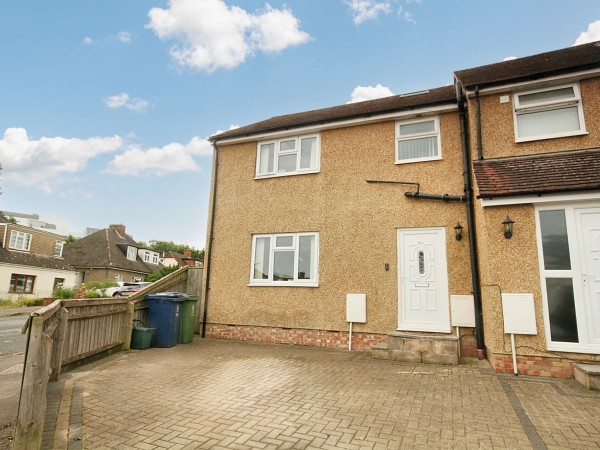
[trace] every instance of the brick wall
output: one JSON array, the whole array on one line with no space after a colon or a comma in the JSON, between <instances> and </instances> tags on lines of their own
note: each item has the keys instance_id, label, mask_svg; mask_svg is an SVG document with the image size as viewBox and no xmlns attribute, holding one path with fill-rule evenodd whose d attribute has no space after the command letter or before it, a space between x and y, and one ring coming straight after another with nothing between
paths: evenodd
<instances>
[{"instance_id":1,"label":"brick wall","mask_svg":"<svg viewBox=\"0 0 600 450\"><path fill-rule=\"evenodd\" d=\"M560 378L573 378L573 365L576 363L570 360L552 357L536 356L517 356L517 367L519 375L551 377ZM495 372L500 373L514 373L513 368L512 355L508 354L494 354L488 351L488 357L491 365Z\"/></svg>"},{"instance_id":2,"label":"brick wall","mask_svg":"<svg viewBox=\"0 0 600 450\"><path fill-rule=\"evenodd\" d=\"M338 331L299 329L291 329L271 327L245 326L218 324L207 324L207 337L215 338L271 343L289 344L343 349L348 347L348 332ZM372 346L387 341L387 335L358 332L352 332L352 349L359 350L370 350Z\"/></svg>"},{"instance_id":3,"label":"brick wall","mask_svg":"<svg viewBox=\"0 0 600 450\"><path fill-rule=\"evenodd\" d=\"M472 334L461 334L460 341L460 353L461 357L477 358L477 342L475 336Z\"/></svg>"}]
</instances>

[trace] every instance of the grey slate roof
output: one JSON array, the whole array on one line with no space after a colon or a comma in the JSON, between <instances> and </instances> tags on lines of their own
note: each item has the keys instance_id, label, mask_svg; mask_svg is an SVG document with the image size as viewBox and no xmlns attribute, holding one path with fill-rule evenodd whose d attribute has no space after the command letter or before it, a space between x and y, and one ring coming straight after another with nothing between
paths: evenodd
<instances>
[{"instance_id":1,"label":"grey slate roof","mask_svg":"<svg viewBox=\"0 0 600 450\"><path fill-rule=\"evenodd\" d=\"M522 195L538 195L554 193L583 191L600 190L600 148L585 150L526 156L474 161L473 165L475 175L480 192L478 198L489 198Z\"/></svg>"},{"instance_id":2,"label":"grey slate roof","mask_svg":"<svg viewBox=\"0 0 600 450\"><path fill-rule=\"evenodd\" d=\"M435 105L456 103L456 95L454 86L446 86L429 90L421 94L409 95L398 95L377 99L292 114L277 116L252 124L212 136L210 141L218 141L226 138L245 137L260 133L287 130L303 126L318 125L338 121L362 118L405 110L415 109Z\"/></svg>"},{"instance_id":3,"label":"grey slate roof","mask_svg":"<svg viewBox=\"0 0 600 450\"><path fill-rule=\"evenodd\" d=\"M49 256L26 253L27 252L11 251L0 246L0 262L19 265L30 266L34 267L70 271L76 271L76 269L68 264L63 258L58 258Z\"/></svg>"},{"instance_id":4,"label":"grey slate roof","mask_svg":"<svg viewBox=\"0 0 600 450\"><path fill-rule=\"evenodd\" d=\"M529 80L600 67L600 41L590 43L552 51L502 62L477 67L464 70L455 71L455 78L461 81L466 88L477 86L482 87Z\"/></svg>"},{"instance_id":5,"label":"grey slate roof","mask_svg":"<svg viewBox=\"0 0 600 450\"><path fill-rule=\"evenodd\" d=\"M117 230L109 227L98 231L69 244L65 245L63 252L63 256L72 266L80 268L110 268L149 274L160 269L159 265L143 262L139 256L133 261L127 259L127 246L130 245L139 248L138 244L127 233L123 236L119 234Z\"/></svg>"}]
</instances>

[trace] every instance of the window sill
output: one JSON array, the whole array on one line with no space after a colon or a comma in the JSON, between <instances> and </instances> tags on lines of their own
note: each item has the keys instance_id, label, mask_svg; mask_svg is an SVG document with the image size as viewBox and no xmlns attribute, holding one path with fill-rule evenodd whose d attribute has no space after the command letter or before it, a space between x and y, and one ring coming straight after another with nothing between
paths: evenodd
<instances>
[{"instance_id":1,"label":"window sill","mask_svg":"<svg viewBox=\"0 0 600 450\"><path fill-rule=\"evenodd\" d=\"M438 161L444 159L441 157L433 157L431 158L418 158L406 160L396 160L395 163L397 165L426 162L431 161Z\"/></svg>"},{"instance_id":2,"label":"window sill","mask_svg":"<svg viewBox=\"0 0 600 450\"><path fill-rule=\"evenodd\" d=\"M568 137L588 135L589 133L586 131L576 131L578 132L564 133L553 135L546 135L536 136L524 138L517 138L515 141L516 143L520 143L552 139L566 138Z\"/></svg>"},{"instance_id":3,"label":"window sill","mask_svg":"<svg viewBox=\"0 0 600 450\"><path fill-rule=\"evenodd\" d=\"M547 346L548 351L557 352L583 353L596 354L600 354L600 347L596 346L578 344L572 343L574 344L563 343L562 345L558 343L549 343Z\"/></svg>"},{"instance_id":4,"label":"window sill","mask_svg":"<svg viewBox=\"0 0 600 450\"><path fill-rule=\"evenodd\" d=\"M249 287L291 287L310 288L314 288L319 287L318 282L309 282L305 283L291 282L272 282L268 283L250 283L246 285Z\"/></svg>"},{"instance_id":5,"label":"window sill","mask_svg":"<svg viewBox=\"0 0 600 450\"><path fill-rule=\"evenodd\" d=\"M314 170L298 172L291 172L278 174L260 175L255 176L255 180L265 179L272 178L285 177L303 175L310 174L319 173L321 169L316 169Z\"/></svg>"}]
</instances>

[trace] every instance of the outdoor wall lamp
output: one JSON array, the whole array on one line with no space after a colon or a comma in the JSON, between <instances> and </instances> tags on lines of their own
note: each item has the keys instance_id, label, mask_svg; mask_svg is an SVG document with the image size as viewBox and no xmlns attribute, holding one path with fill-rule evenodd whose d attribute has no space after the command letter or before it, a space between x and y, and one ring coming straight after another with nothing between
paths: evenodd
<instances>
[{"instance_id":1,"label":"outdoor wall lamp","mask_svg":"<svg viewBox=\"0 0 600 450\"><path fill-rule=\"evenodd\" d=\"M463 227L459 224L461 223L456 223L458 224L454 227L455 234L455 238L458 242L459 241L462 239L462 233Z\"/></svg>"},{"instance_id":2,"label":"outdoor wall lamp","mask_svg":"<svg viewBox=\"0 0 600 450\"><path fill-rule=\"evenodd\" d=\"M504 236L506 239L510 239L512 237L513 233L513 227L514 221L507 216L506 219L502 222L504 231Z\"/></svg>"}]
</instances>

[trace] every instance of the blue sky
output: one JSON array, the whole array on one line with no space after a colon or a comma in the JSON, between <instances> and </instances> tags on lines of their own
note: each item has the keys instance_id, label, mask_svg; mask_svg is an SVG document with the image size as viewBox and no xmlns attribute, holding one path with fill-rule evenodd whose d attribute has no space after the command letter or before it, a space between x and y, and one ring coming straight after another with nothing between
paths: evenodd
<instances>
[{"instance_id":1,"label":"blue sky","mask_svg":"<svg viewBox=\"0 0 600 450\"><path fill-rule=\"evenodd\" d=\"M438 87L451 83L453 71L566 47L600 39L600 2L596 0L461 0L290 0L284 1L178 0L55 0L0 0L0 162L3 167L0 180L0 210L33 213L67 220L73 233L81 233L86 227L103 228L112 223L123 223L135 240L170 240L203 249L205 240L212 152L206 138L214 133L279 115L342 104L347 102Z\"/></svg>"}]
</instances>

